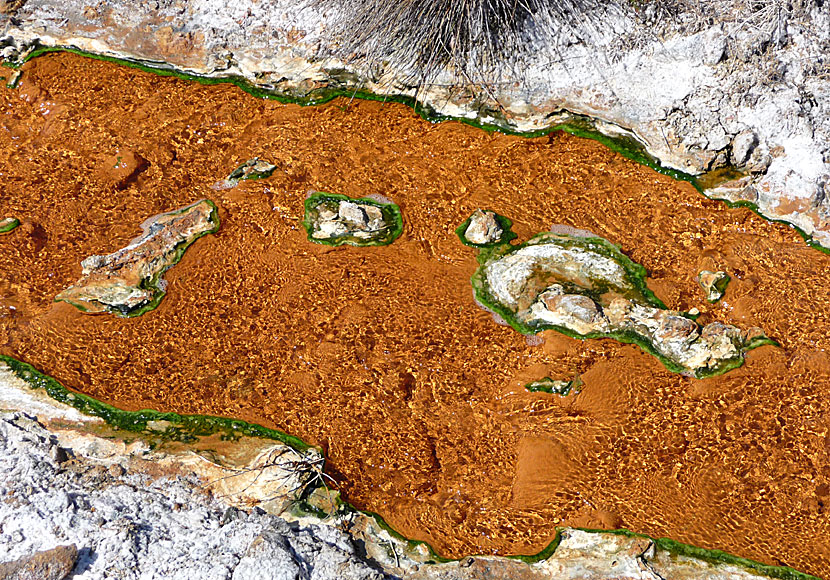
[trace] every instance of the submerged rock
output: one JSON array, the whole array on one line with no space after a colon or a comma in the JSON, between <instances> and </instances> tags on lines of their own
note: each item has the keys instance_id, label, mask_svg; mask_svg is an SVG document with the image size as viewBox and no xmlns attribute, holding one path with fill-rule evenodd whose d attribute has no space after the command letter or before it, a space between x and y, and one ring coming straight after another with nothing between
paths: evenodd
<instances>
[{"instance_id":1,"label":"submerged rock","mask_svg":"<svg viewBox=\"0 0 830 580\"><path fill-rule=\"evenodd\" d=\"M502 246L482 255L481 265L472 278L477 300L506 319L514 328L526 334L552 329L581 338L608 337L635 343L656 356L671 370L698 377L719 374L742 364L744 352L770 342L758 328L745 333L733 326L716 322L701 326L680 312L669 310L645 285L645 268L633 262L606 239L555 233L541 233L520 246Z\"/></svg>"},{"instance_id":2,"label":"submerged rock","mask_svg":"<svg viewBox=\"0 0 830 580\"><path fill-rule=\"evenodd\" d=\"M730 280L729 275L721 271L714 272L706 270L702 270L698 275L698 280L699 284L706 294L707 300L712 303L716 302L722 298L725 293L726 288Z\"/></svg>"},{"instance_id":3,"label":"submerged rock","mask_svg":"<svg viewBox=\"0 0 830 580\"><path fill-rule=\"evenodd\" d=\"M109 184L117 189L124 189L137 180L139 175L150 166L149 162L144 157L137 153L125 148L120 148L116 153L103 159L100 164L97 172L100 179L104 182Z\"/></svg>"},{"instance_id":4,"label":"submerged rock","mask_svg":"<svg viewBox=\"0 0 830 580\"><path fill-rule=\"evenodd\" d=\"M228 181L237 181L268 178L274 171L277 166L257 157L247 161L238 167L228 175Z\"/></svg>"},{"instance_id":5,"label":"submerged rock","mask_svg":"<svg viewBox=\"0 0 830 580\"><path fill-rule=\"evenodd\" d=\"M6 233L11 231L18 227L20 222L16 218L7 217L0 220L0 234Z\"/></svg>"},{"instance_id":6,"label":"submerged rock","mask_svg":"<svg viewBox=\"0 0 830 580\"><path fill-rule=\"evenodd\" d=\"M525 389L530 392L543 392L553 394L558 394L564 396L568 395L573 390L578 392L583 383L580 377L576 376L573 380L556 380L548 377L535 381L533 381L525 385Z\"/></svg>"},{"instance_id":7,"label":"submerged rock","mask_svg":"<svg viewBox=\"0 0 830 580\"><path fill-rule=\"evenodd\" d=\"M199 237L217 231L219 223L216 207L211 201L205 199L185 208L151 217L142 224L144 234L132 240L127 247L105 256L93 255L82 261L82 276L79 281L56 296L56 301L65 301L85 312L94 313L109 312L122 316L136 316L156 307L165 293L165 283L162 276L165 271L178 262L187 248Z\"/></svg>"},{"instance_id":8,"label":"submerged rock","mask_svg":"<svg viewBox=\"0 0 830 580\"><path fill-rule=\"evenodd\" d=\"M320 192L310 195L305 204L305 217L303 223L307 231L309 240L319 243L335 246L346 244L357 246L387 245L394 241L402 232L402 218L398 206L392 202L386 203L370 198L352 199L345 196Z\"/></svg>"},{"instance_id":9,"label":"submerged rock","mask_svg":"<svg viewBox=\"0 0 830 580\"><path fill-rule=\"evenodd\" d=\"M478 209L455 231L464 244L476 247L488 247L508 242L517 237L511 230L512 223L509 219L489 210Z\"/></svg>"},{"instance_id":10,"label":"submerged rock","mask_svg":"<svg viewBox=\"0 0 830 580\"><path fill-rule=\"evenodd\" d=\"M237 186L242 181L268 178L275 171L276 165L256 157L245 162L232 171L227 178L216 183L211 188L218 190L230 189Z\"/></svg>"}]
</instances>

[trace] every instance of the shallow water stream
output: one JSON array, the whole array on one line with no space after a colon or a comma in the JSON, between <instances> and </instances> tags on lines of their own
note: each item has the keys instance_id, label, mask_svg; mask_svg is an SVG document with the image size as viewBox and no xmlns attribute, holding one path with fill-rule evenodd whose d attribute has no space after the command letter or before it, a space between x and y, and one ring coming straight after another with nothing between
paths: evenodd
<instances>
[{"instance_id":1,"label":"shallow water stream","mask_svg":"<svg viewBox=\"0 0 830 580\"><path fill-rule=\"evenodd\" d=\"M456 123L430 124L402 105L342 100L307 108L254 98L231 86L203 86L65 54L52 54L26 64L19 89L0 89L0 217L18 217L22 226L0 237L0 352L26 361L72 388L126 409L148 408L234 417L280 429L323 447L344 497L358 507L378 512L405 536L429 541L441 555L536 553L552 539L557 523L600 528L624 527L819 575L830 576L830 418L825 401L830 390L830 257L806 246L794 230L705 198L686 183L674 181L588 140L559 133L532 139L489 133ZM469 279L477 266L475 250L461 244L453 230L478 207L510 217L520 241L559 223L587 229L612 241L649 272L649 287L673 310L701 309L700 320L759 327L782 345L751 351L743 368L700 381L675 374L637 347L608 340L578 341L547 330L540 345L497 323L474 303ZM209 198L219 206L221 230L197 241L167 274L168 292L158 309L133 319L85 314L52 298L79 278L81 259L125 247L146 217ZM391 198L403 211L404 234L388 247L332 248L307 242L302 207L309 189L360 197L375 193ZM278 165L272 177L224 189L211 188L241 163L256 156ZM732 278L723 301L710 305L696 281L703 269L727 271ZM526 392L524 384L546 377L569 379L579 374L582 391L565 396Z\"/></svg>"}]
</instances>

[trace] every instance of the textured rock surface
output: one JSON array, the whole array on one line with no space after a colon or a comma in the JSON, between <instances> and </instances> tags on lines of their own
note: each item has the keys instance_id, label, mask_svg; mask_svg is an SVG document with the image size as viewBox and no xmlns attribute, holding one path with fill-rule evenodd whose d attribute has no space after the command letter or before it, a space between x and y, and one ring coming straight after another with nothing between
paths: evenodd
<instances>
[{"instance_id":1,"label":"textured rock surface","mask_svg":"<svg viewBox=\"0 0 830 580\"><path fill-rule=\"evenodd\" d=\"M605 336L637 341L651 349L673 370L696 376L716 374L740 365L745 351L761 344L764 337L757 328L744 332L734 326L713 322L702 327L680 313L666 309L645 285L645 272L604 239L550 232L538 235L519 247L504 246L487 257L472 279L477 299L490 310L494 310L522 332L533 333L552 328L591 338Z\"/></svg>"},{"instance_id":2,"label":"textured rock surface","mask_svg":"<svg viewBox=\"0 0 830 580\"><path fill-rule=\"evenodd\" d=\"M247 512L229 508L205 493L203 482L185 468L161 470L155 463L126 455L105 457L83 456L84 447L70 450L68 461L58 462L54 458L61 443L71 445L71 440L58 441L53 434L31 418L17 413L0 414L0 491L7 500L0 505L0 560L12 561L69 542L77 544L79 555L73 579L123 578L200 580L207 579L262 580L268 578L315 578L372 579L384 577L360 558L348 535L330 526L290 524L261 510ZM267 573L250 561L254 554L284 565ZM256 538L267 537L268 549L252 547ZM286 575L293 570L301 570L301 575Z\"/></svg>"},{"instance_id":3,"label":"textured rock surface","mask_svg":"<svg viewBox=\"0 0 830 580\"><path fill-rule=\"evenodd\" d=\"M217 0L168 1L137 3L130 0L106 0L92 4L81 0L31 0L11 11L15 17L5 23L5 57L14 58L35 43L50 46L72 46L98 54L138 60L202 75L242 77L254 85L301 97L321 87L359 88L380 94L415 96L438 113L533 131L569 118L568 112L590 116L602 132L633 137L666 166L697 175L731 162L747 173L748 177L710 188L709 195L756 204L765 215L791 222L830 247L830 206L824 191L830 178L830 75L825 56L830 45L830 11L818 1L759 7L754 2L709 0L699 3L674 3L671 17L653 7L611 16L588 44L563 33L555 46L529 35L524 51L516 54L514 62L503 63L512 82L457 90L456 73L444 70L429 87L411 87L412 71L391 58L382 62L359 55L348 64L332 57L340 43L337 24L345 17L337 8L316 9L292 0L242 0L230 4ZM468 71L469 79L498 79L503 70ZM522 71L515 83L514 71Z\"/></svg>"},{"instance_id":4,"label":"textured rock surface","mask_svg":"<svg viewBox=\"0 0 830 580\"><path fill-rule=\"evenodd\" d=\"M400 235L402 228L401 216L397 206L390 202L384 203L365 198L355 200L342 196L323 193L312 194L306 201L304 224L310 240L331 245L339 245L346 244L356 246L385 245L391 243Z\"/></svg>"},{"instance_id":5,"label":"textured rock surface","mask_svg":"<svg viewBox=\"0 0 830 580\"><path fill-rule=\"evenodd\" d=\"M62 580L68 576L74 568L78 557L78 550L74 544L63 546L58 546L49 550L40 551L30 556L23 557L13 562L0 563L0 577L4 580Z\"/></svg>"},{"instance_id":6,"label":"textured rock surface","mask_svg":"<svg viewBox=\"0 0 830 580\"><path fill-rule=\"evenodd\" d=\"M477 245L485 245L494 243L500 241L504 232L496 220L496 214L491 211L476 210L470 218L469 223L464 232L464 236L468 242Z\"/></svg>"},{"instance_id":7,"label":"textured rock surface","mask_svg":"<svg viewBox=\"0 0 830 580\"><path fill-rule=\"evenodd\" d=\"M77 283L57 295L56 300L65 301L89 313L112 312L123 316L139 314L154 306L164 294L165 284L161 277L165 271L178 262L185 249L198 238L217 229L219 224L215 206L209 200L202 200L186 208L152 217L142 224L143 235L131 241L127 247L106 256L91 256L82 262L82 277Z\"/></svg>"},{"instance_id":8,"label":"textured rock surface","mask_svg":"<svg viewBox=\"0 0 830 580\"><path fill-rule=\"evenodd\" d=\"M217 474L206 459L188 460L192 453L153 451L140 438L129 443L106 431L100 419L87 417L33 389L0 362L0 413L0 537L0 566L70 543L78 548L72 579L266 580L304 578L319 580L434 579L643 579L678 578L750 580L769 577L736 564L709 562L677 554L644 537L564 529L553 555L534 564L498 557L474 557L444 564L429 563L434 557L423 544L409 542L389 532L373 517L350 511L326 520L306 516L292 523L254 506L240 504L240 496L251 482L221 494L206 493ZM270 509L267 485L258 497L261 506ZM24 407L37 410L40 419L9 408Z\"/></svg>"}]
</instances>

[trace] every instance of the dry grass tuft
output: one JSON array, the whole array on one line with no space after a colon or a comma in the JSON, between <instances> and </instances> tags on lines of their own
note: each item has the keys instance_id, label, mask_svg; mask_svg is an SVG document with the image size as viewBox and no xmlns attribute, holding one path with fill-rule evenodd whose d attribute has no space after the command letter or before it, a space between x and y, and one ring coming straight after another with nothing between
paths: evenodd
<instances>
[{"instance_id":1,"label":"dry grass tuft","mask_svg":"<svg viewBox=\"0 0 830 580\"><path fill-rule=\"evenodd\" d=\"M540 41L551 47L561 43L589 42L599 33L603 20L610 12L623 9L617 0L311 0L320 9L334 8L341 14L340 23L335 32L339 45L338 56L350 60L365 60L370 67L393 59L397 65L407 67L415 84L428 84L440 71L451 70L460 79L472 81L507 79L516 74L515 58L535 42Z\"/></svg>"}]
</instances>

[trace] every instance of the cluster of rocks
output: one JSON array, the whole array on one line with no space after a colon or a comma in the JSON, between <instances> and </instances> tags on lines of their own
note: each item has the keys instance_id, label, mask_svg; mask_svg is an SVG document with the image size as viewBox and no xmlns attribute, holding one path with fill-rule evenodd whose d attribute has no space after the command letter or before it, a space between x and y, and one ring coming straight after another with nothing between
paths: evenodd
<instances>
[{"instance_id":1,"label":"cluster of rocks","mask_svg":"<svg viewBox=\"0 0 830 580\"><path fill-rule=\"evenodd\" d=\"M9 217L0 219L0 234L7 233L13 230L19 226L19 220Z\"/></svg>"},{"instance_id":2,"label":"cluster of rocks","mask_svg":"<svg viewBox=\"0 0 830 580\"><path fill-rule=\"evenodd\" d=\"M489 256L472 277L477 299L490 310L494 310L521 332L534 333L551 328L585 338L610 337L637 343L656 355L672 370L699 377L720 373L740 365L747 350L768 342L760 329L754 328L744 331L730 325L714 322L701 326L682 313L669 310L646 288L644 269L630 260L605 239L549 232L538 235L520 246L507 246Z\"/></svg>"},{"instance_id":3,"label":"cluster of rocks","mask_svg":"<svg viewBox=\"0 0 830 580\"><path fill-rule=\"evenodd\" d=\"M201 200L187 207L152 217L142 224L143 235L131 241L128 246L109 255L93 255L82 261L82 276L76 283L57 295L56 300L70 303L83 311L92 313L109 312L122 316L135 316L155 307L165 292L164 272L179 261L187 247L200 237L216 231L220 225L216 207L210 200Z\"/></svg>"},{"instance_id":4,"label":"cluster of rocks","mask_svg":"<svg viewBox=\"0 0 830 580\"><path fill-rule=\"evenodd\" d=\"M306 199L304 225L311 241L335 246L345 244L356 246L366 246L387 245L396 239L402 232L402 218L398 206L388 201L380 201L370 198L352 199L345 196L319 192L311 195Z\"/></svg>"}]
</instances>

